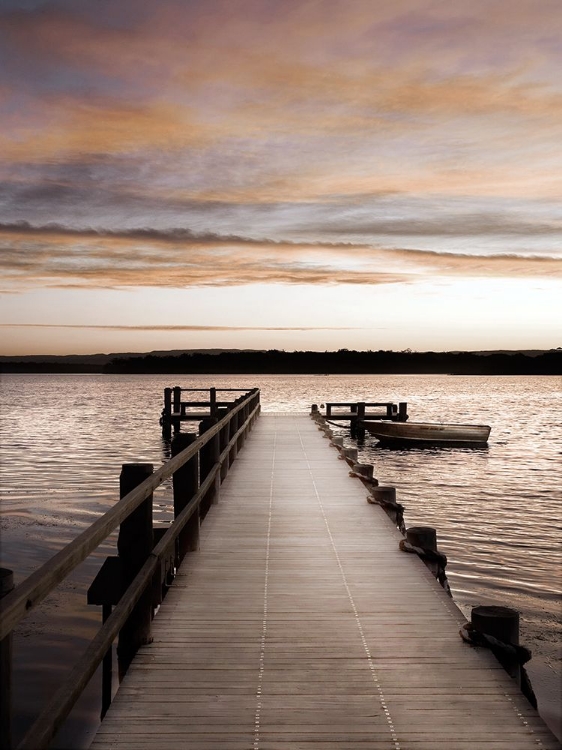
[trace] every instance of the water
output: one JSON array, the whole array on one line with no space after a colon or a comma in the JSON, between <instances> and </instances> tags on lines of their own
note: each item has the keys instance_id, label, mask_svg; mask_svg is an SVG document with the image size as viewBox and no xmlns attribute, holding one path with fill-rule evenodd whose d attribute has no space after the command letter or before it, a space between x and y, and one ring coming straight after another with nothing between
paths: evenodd
<instances>
[{"instance_id":1,"label":"water","mask_svg":"<svg viewBox=\"0 0 562 750\"><path fill-rule=\"evenodd\" d=\"M448 575L456 603L468 614L474 604L501 603L521 611L521 642L533 649L533 679L544 714L549 714L554 688L562 675L559 645L562 630L560 612L562 564L559 471L562 448L562 397L559 377L363 376L195 376L7 375L2 378L1 398L2 522L2 565L14 569L17 584L112 505L117 498L121 463L135 461L164 463L167 448L158 425L164 387L261 387L262 410L274 412L308 412L311 404L329 401L407 401L410 420L484 423L493 426L488 449L386 450L369 437L360 447L362 460L374 463L379 482L396 486L398 500L406 506L405 524L437 527L439 548L449 557ZM17 733L18 737L99 625L99 609L85 606L85 592L106 554L114 554L114 536L20 625L15 638ZM57 740L57 747L86 747L97 724L100 679L98 674ZM169 483L155 493L155 518L171 518Z\"/></svg>"}]
</instances>

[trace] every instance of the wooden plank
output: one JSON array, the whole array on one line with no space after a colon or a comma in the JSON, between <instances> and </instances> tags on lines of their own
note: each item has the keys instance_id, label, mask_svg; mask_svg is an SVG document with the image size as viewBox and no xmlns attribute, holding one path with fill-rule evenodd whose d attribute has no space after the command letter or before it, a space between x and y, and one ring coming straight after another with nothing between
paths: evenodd
<instances>
[{"instance_id":1,"label":"wooden plank","mask_svg":"<svg viewBox=\"0 0 562 750\"><path fill-rule=\"evenodd\" d=\"M221 503L212 507L201 530L201 549L189 553L153 624L154 643L140 649L91 747L95 750L156 750L160 748L250 748L254 750L371 748L375 750L466 750L481 747L503 750L552 750L560 746L490 652L465 645L457 633L465 619L418 558L398 551L399 533L379 507L367 504L362 483L349 477L349 471L307 417L262 415L221 488Z\"/></svg>"}]
</instances>

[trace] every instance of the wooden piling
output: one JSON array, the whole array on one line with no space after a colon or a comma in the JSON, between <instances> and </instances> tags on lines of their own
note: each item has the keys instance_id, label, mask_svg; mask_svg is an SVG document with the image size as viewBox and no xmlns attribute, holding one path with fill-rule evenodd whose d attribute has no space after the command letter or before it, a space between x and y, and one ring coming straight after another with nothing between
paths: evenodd
<instances>
[{"instance_id":1,"label":"wooden piling","mask_svg":"<svg viewBox=\"0 0 562 750\"><path fill-rule=\"evenodd\" d=\"M4 750L11 750L12 744L11 724L12 708L12 633L10 632L0 643L0 747ZM10 593L14 588L13 570L5 568L0 568L0 599Z\"/></svg>"},{"instance_id":2,"label":"wooden piling","mask_svg":"<svg viewBox=\"0 0 562 750\"><path fill-rule=\"evenodd\" d=\"M129 586L147 559L153 546L152 493L121 523L117 545L122 564L124 585ZM120 632L117 650L119 666L119 677L121 681L139 647L151 642L152 598L151 588L147 587ZM138 464L123 464L120 479L120 497L122 498L153 473L153 464L140 463Z\"/></svg>"},{"instance_id":3,"label":"wooden piling","mask_svg":"<svg viewBox=\"0 0 562 750\"><path fill-rule=\"evenodd\" d=\"M199 484L199 458L197 453L173 474L173 482L174 517L178 516L198 490ZM187 552L199 550L200 524L199 507L180 533L177 541L176 560L176 568L180 565ZM192 444L197 439L197 435L193 433L178 433L172 441L172 457L177 455Z\"/></svg>"},{"instance_id":4,"label":"wooden piling","mask_svg":"<svg viewBox=\"0 0 562 750\"><path fill-rule=\"evenodd\" d=\"M396 488L392 486L384 485L379 485L371 488L372 502L381 503L389 502L396 503Z\"/></svg>"},{"instance_id":5,"label":"wooden piling","mask_svg":"<svg viewBox=\"0 0 562 750\"><path fill-rule=\"evenodd\" d=\"M505 644L519 645L519 625L520 617L518 611L509 607L494 605L480 605L472 608L471 617L471 624L476 631L493 637ZM497 654L497 658L508 673L519 682L520 678L521 665L515 654L510 655L507 651Z\"/></svg>"},{"instance_id":6,"label":"wooden piling","mask_svg":"<svg viewBox=\"0 0 562 750\"><path fill-rule=\"evenodd\" d=\"M407 542L413 546L419 547L423 549L428 549L435 552L437 551L437 546L436 529L429 527L425 527L420 526L407 528L406 537Z\"/></svg>"}]
</instances>

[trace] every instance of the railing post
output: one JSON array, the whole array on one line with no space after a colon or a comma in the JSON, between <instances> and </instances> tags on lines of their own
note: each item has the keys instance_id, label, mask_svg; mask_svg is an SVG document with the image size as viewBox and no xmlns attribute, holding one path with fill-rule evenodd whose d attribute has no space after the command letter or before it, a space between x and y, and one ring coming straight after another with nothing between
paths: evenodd
<instances>
[{"instance_id":1,"label":"railing post","mask_svg":"<svg viewBox=\"0 0 562 750\"><path fill-rule=\"evenodd\" d=\"M236 432L242 427L244 418L244 410L242 407L238 412L235 418L236 424ZM237 454L243 446L244 440L243 434L240 434L237 440ZM243 401L243 397L239 397L236 402L237 407Z\"/></svg>"},{"instance_id":2,"label":"railing post","mask_svg":"<svg viewBox=\"0 0 562 750\"><path fill-rule=\"evenodd\" d=\"M210 416L213 417L217 416L217 404L216 406L217 399L216 392L216 388L210 388Z\"/></svg>"},{"instance_id":3,"label":"railing post","mask_svg":"<svg viewBox=\"0 0 562 750\"><path fill-rule=\"evenodd\" d=\"M170 439L172 427L171 424L172 398L172 388L164 388L164 408L162 414L162 434L165 439Z\"/></svg>"},{"instance_id":4,"label":"railing post","mask_svg":"<svg viewBox=\"0 0 562 750\"><path fill-rule=\"evenodd\" d=\"M11 631L0 643L0 747L4 750L11 750L12 744L11 725L12 711L12 634ZM10 569L4 568L0 568L0 598L2 598L14 589L13 573Z\"/></svg>"},{"instance_id":5,"label":"railing post","mask_svg":"<svg viewBox=\"0 0 562 750\"><path fill-rule=\"evenodd\" d=\"M152 493L121 523L117 545L119 556L122 562L124 588L128 587L147 559L153 546ZM121 680L139 647L151 642L152 598L152 590L148 585L120 632L117 650L119 667L119 679ZM120 479L120 497L122 498L153 473L153 464L123 464Z\"/></svg>"},{"instance_id":6,"label":"railing post","mask_svg":"<svg viewBox=\"0 0 562 750\"><path fill-rule=\"evenodd\" d=\"M103 659L102 666L102 696L101 719L103 719L112 702L113 663L113 659L112 646L110 646ZM112 604L102 604L102 622L105 623L111 614L112 608Z\"/></svg>"},{"instance_id":7,"label":"railing post","mask_svg":"<svg viewBox=\"0 0 562 750\"><path fill-rule=\"evenodd\" d=\"M365 416L366 407L365 402L357 402L357 415L356 434L358 441L363 441L365 436L365 429L362 420L364 420Z\"/></svg>"},{"instance_id":8,"label":"railing post","mask_svg":"<svg viewBox=\"0 0 562 750\"><path fill-rule=\"evenodd\" d=\"M178 385L173 388L173 409L174 413L179 415L181 411L181 389ZM181 421L179 416L173 419L173 424L174 432L176 433L180 431Z\"/></svg>"},{"instance_id":9,"label":"railing post","mask_svg":"<svg viewBox=\"0 0 562 750\"><path fill-rule=\"evenodd\" d=\"M226 448L229 441L229 424L228 424L222 428L219 433L219 448L221 454ZM229 466L228 458L226 458L221 465L220 478L221 484L227 476ZM228 407L218 408L218 419L221 420L225 417L228 412Z\"/></svg>"},{"instance_id":10,"label":"railing post","mask_svg":"<svg viewBox=\"0 0 562 750\"><path fill-rule=\"evenodd\" d=\"M210 439L208 443L201 448L200 453L200 483L203 483L214 466L219 462L220 454L220 438L218 433ZM218 502L218 498L217 483L220 482L220 475L217 475L215 483L209 490L202 502L201 513L203 519L207 513L211 504ZM218 420L216 417L210 417L202 420L199 425L199 434L202 435L213 426L217 424Z\"/></svg>"},{"instance_id":11,"label":"railing post","mask_svg":"<svg viewBox=\"0 0 562 750\"><path fill-rule=\"evenodd\" d=\"M176 471L173 476L173 488L174 516L177 517L198 491L199 483L199 454L195 455ZM200 522L200 507L198 507L179 535L177 543L176 567L179 567L187 552L199 550ZM178 433L173 439L171 449L173 457L191 445L197 438L196 433Z\"/></svg>"},{"instance_id":12,"label":"railing post","mask_svg":"<svg viewBox=\"0 0 562 750\"><path fill-rule=\"evenodd\" d=\"M237 431L238 419L238 415L233 415L235 416L231 416L229 423L229 443L231 439L232 440ZM237 456L238 448L238 441L235 441L229 453L229 467L231 467ZM238 404L234 400L232 407L234 407Z\"/></svg>"}]
</instances>

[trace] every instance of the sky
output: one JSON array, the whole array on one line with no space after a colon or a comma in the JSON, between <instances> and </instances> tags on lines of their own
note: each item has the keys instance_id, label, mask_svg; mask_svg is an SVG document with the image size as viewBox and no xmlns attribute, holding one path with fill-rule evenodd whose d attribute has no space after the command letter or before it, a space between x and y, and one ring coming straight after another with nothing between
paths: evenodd
<instances>
[{"instance_id":1,"label":"sky","mask_svg":"<svg viewBox=\"0 0 562 750\"><path fill-rule=\"evenodd\" d=\"M0 355L105 353L198 348L433 350L547 349L562 346L562 2L556 0L134 0L0 0Z\"/></svg>"}]
</instances>

